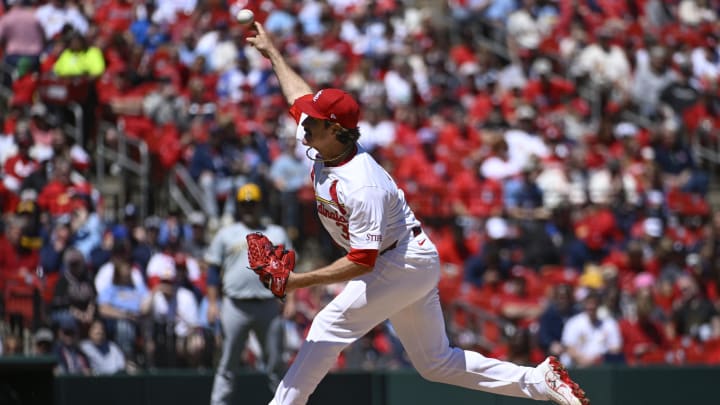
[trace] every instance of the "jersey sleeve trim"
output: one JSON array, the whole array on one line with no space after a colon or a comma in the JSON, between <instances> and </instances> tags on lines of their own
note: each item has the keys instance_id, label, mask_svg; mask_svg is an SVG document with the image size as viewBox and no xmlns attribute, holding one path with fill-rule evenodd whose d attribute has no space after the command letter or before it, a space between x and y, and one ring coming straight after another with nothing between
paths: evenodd
<instances>
[{"instance_id":1,"label":"jersey sleeve trim","mask_svg":"<svg viewBox=\"0 0 720 405\"><path fill-rule=\"evenodd\" d=\"M374 267L378 254L378 250L374 249L352 249L346 256L351 262L358 264L368 267Z\"/></svg>"}]
</instances>

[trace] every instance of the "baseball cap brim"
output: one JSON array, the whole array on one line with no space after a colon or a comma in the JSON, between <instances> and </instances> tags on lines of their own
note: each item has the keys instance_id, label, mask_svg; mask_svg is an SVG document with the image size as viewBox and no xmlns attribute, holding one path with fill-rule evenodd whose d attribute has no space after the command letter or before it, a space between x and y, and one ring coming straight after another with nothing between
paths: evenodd
<instances>
[{"instance_id":1,"label":"baseball cap brim","mask_svg":"<svg viewBox=\"0 0 720 405\"><path fill-rule=\"evenodd\" d=\"M318 111L313 105L313 100L309 98L307 99L302 99L296 100L295 105L298 110L303 113L311 117L319 119L328 120L330 119L330 117Z\"/></svg>"}]
</instances>

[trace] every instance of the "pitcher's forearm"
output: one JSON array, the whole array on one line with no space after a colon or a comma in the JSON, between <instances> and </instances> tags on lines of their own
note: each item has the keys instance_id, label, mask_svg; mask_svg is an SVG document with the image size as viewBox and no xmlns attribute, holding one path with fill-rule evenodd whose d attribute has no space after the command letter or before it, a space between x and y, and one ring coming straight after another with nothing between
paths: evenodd
<instances>
[{"instance_id":1,"label":"pitcher's forearm","mask_svg":"<svg viewBox=\"0 0 720 405\"><path fill-rule=\"evenodd\" d=\"M281 87L284 96L288 104L292 105L295 100L303 95L310 94L313 92L311 88L308 84L297 72L293 70L277 49L274 49L268 52L268 58L272 65Z\"/></svg>"},{"instance_id":2,"label":"pitcher's forearm","mask_svg":"<svg viewBox=\"0 0 720 405\"><path fill-rule=\"evenodd\" d=\"M293 290L299 288L303 288L318 285L326 285L350 280L367 273L373 270L373 268L361 265L353 262L344 257L342 257L331 264L316 270L305 273L292 273L288 281L288 290Z\"/></svg>"}]
</instances>

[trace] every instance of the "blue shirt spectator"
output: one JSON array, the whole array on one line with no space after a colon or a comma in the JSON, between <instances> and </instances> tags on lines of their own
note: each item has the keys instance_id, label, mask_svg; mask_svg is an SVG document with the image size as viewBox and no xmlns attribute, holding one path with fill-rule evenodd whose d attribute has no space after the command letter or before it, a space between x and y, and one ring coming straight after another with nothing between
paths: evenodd
<instances>
[{"instance_id":1,"label":"blue shirt spectator","mask_svg":"<svg viewBox=\"0 0 720 405\"><path fill-rule=\"evenodd\" d=\"M528 174L526 173L520 178L508 180L505 184L505 205L509 208L524 208L529 209L541 207L543 206L543 201L542 192L535 182L531 181Z\"/></svg>"},{"instance_id":2,"label":"blue shirt spectator","mask_svg":"<svg viewBox=\"0 0 720 405\"><path fill-rule=\"evenodd\" d=\"M266 20L264 25L266 30L275 34L286 34L291 32L297 21L295 17L287 11L282 9L276 9L271 11Z\"/></svg>"},{"instance_id":3,"label":"blue shirt spectator","mask_svg":"<svg viewBox=\"0 0 720 405\"><path fill-rule=\"evenodd\" d=\"M546 354L558 356L564 351L561 341L564 326L568 319L578 312L574 306L573 289L570 285L564 284L558 284L553 287L553 294L551 303L541 315L539 321L538 341L540 347Z\"/></svg>"},{"instance_id":4,"label":"blue shirt spectator","mask_svg":"<svg viewBox=\"0 0 720 405\"><path fill-rule=\"evenodd\" d=\"M93 212L87 214L86 218L76 230L72 239L73 246L81 252L86 260L90 260L92 251L101 244L103 232L105 227L98 214Z\"/></svg>"},{"instance_id":5,"label":"blue shirt spectator","mask_svg":"<svg viewBox=\"0 0 720 405\"><path fill-rule=\"evenodd\" d=\"M148 292L146 285L124 285L112 284L99 293L98 300L98 305L108 305L118 310L127 312L134 315L139 315L141 310L141 305Z\"/></svg>"},{"instance_id":6,"label":"blue shirt spectator","mask_svg":"<svg viewBox=\"0 0 720 405\"><path fill-rule=\"evenodd\" d=\"M484 17L488 19L505 23L509 15L518 8L518 6L515 0L495 0L490 2L490 4L484 13Z\"/></svg>"}]
</instances>

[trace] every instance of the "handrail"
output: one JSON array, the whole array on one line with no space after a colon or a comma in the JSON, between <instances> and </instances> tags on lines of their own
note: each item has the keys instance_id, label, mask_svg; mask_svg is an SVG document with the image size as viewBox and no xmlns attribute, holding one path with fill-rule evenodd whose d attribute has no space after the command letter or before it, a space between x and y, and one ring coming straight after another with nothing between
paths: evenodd
<instances>
[{"instance_id":1,"label":"handrail","mask_svg":"<svg viewBox=\"0 0 720 405\"><path fill-rule=\"evenodd\" d=\"M650 130L654 130L658 125L648 118L633 112L628 111L626 110L621 114L621 118L628 121L632 122L637 125L641 127Z\"/></svg>"},{"instance_id":2,"label":"handrail","mask_svg":"<svg viewBox=\"0 0 720 405\"><path fill-rule=\"evenodd\" d=\"M505 47L500 43L492 38L488 38L484 36L480 35L480 38L476 41L480 46L484 47L492 52L496 55L508 60L510 59L510 55L506 47Z\"/></svg>"},{"instance_id":3,"label":"handrail","mask_svg":"<svg viewBox=\"0 0 720 405\"><path fill-rule=\"evenodd\" d=\"M9 65L3 61L0 61L0 98L2 101L2 112L5 113L7 108L8 108L13 95L13 92L11 88L5 85L4 80L6 75L12 77L13 71Z\"/></svg>"},{"instance_id":4,"label":"handrail","mask_svg":"<svg viewBox=\"0 0 720 405\"><path fill-rule=\"evenodd\" d=\"M75 140L76 144L80 145L84 147L84 130L83 121L84 117L82 107L78 103L74 102L69 102L66 106L74 115L75 126L66 125L70 130L66 129L66 132L70 134Z\"/></svg>"},{"instance_id":5,"label":"handrail","mask_svg":"<svg viewBox=\"0 0 720 405\"><path fill-rule=\"evenodd\" d=\"M210 207L207 207L203 196L203 192L189 173L186 167L180 164L176 164L173 168L168 179L171 195L172 193L176 200L186 215L193 211L193 205L201 208L206 215L210 215ZM178 179L182 182L184 188L193 201L188 201L185 197L179 184Z\"/></svg>"},{"instance_id":6,"label":"handrail","mask_svg":"<svg viewBox=\"0 0 720 405\"><path fill-rule=\"evenodd\" d=\"M97 181L101 184L105 179L106 159L112 161L120 166L124 170L128 171L138 176L140 189L139 191L141 200L138 209L140 217L143 218L148 214L148 202L150 163L149 151L147 145L144 141L129 137L119 128L107 122L102 122L100 126L101 133L96 144L96 167ZM114 150L107 145L106 146L104 132L111 127L118 131L117 144L117 150ZM129 147L134 148L138 151L139 156L137 160L133 159L128 153Z\"/></svg>"},{"instance_id":7,"label":"handrail","mask_svg":"<svg viewBox=\"0 0 720 405\"><path fill-rule=\"evenodd\" d=\"M193 207L191 203L185 196L181 190L178 186L176 182L173 182L168 179L168 187L170 196L173 200L179 207L183 213L186 217L192 212L194 211Z\"/></svg>"},{"instance_id":8,"label":"handrail","mask_svg":"<svg viewBox=\"0 0 720 405\"><path fill-rule=\"evenodd\" d=\"M96 145L96 151L97 159L96 163L97 181L102 184L106 175L107 161L112 161L128 172L138 176L141 201L138 208L140 217L145 217L148 212L148 201L150 162L148 146L144 141L127 136L122 129L107 122L102 122L99 140ZM210 212L209 208L205 206L205 202L202 191L184 166L177 164L168 171L167 182L168 191L172 199L187 216L198 207L206 213ZM118 132L116 147L110 147L106 142L105 131L111 127ZM131 147L137 149L139 155L139 159L134 159L130 153Z\"/></svg>"},{"instance_id":9,"label":"handrail","mask_svg":"<svg viewBox=\"0 0 720 405\"><path fill-rule=\"evenodd\" d=\"M693 137L692 145L695 155L700 158L707 160L716 165L720 165L720 145L718 145L717 149L709 148L701 144L699 139L697 137Z\"/></svg>"}]
</instances>

